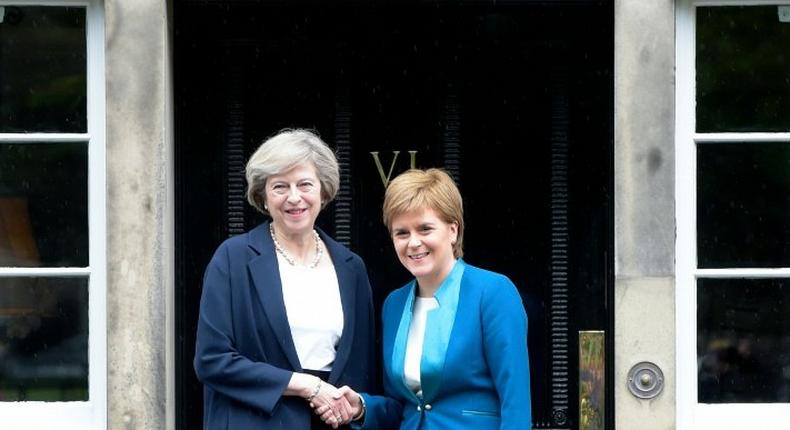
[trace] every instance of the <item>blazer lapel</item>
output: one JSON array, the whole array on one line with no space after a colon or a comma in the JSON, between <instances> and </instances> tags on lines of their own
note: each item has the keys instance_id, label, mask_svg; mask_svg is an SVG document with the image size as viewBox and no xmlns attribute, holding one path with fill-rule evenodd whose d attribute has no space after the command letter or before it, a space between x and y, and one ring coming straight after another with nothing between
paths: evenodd
<instances>
[{"instance_id":1,"label":"blazer lapel","mask_svg":"<svg viewBox=\"0 0 790 430\"><path fill-rule=\"evenodd\" d=\"M298 372L302 371L301 365L294 344L285 308L277 260L269 231L269 223L265 223L249 232L248 245L260 255L251 259L248 264L248 269L262 306L264 310L264 314L273 330L277 334L277 340L293 369Z\"/></svg>"},{"instance_id":2,"label":"blazer lapel","mask_svg":"<svg viewBox=\"0 0 790 430\"><path fill-rule=\"evenodd\" d=\"M426 329L423 344L423 351L420 364L421 374L421 382L423 397L426 401L432 401L437 394L441 381L447 351L457 313L461 286L465 265L462 260L458 260L449 274L435 294L439 307L429 312L427 316Z\"/></svg>"},{"instance_id":3,"label":"blazer lapel","mask_svg":"<svg viewBox=\"0 0 790 430\"><path fill-rule=\"evenodd\" d=\"M328 382L334 385L342 374L349 359L353 343L356 312L356 291L357 285L356 274L348 263L353 255L345 248L330 238L321 230L317 229L333 261L339 286L344 319L343 331L337 347L335 360L332 367Z\"/></svg>"},{"instance_id":4,"label":"blazer lapel","mask_svg":"<svg viewBox=\"0 0 790 430\"><path fill-rule=\"evenodd\" d=\"M408 293L402 307L402 311L400 315L393 315L393 318L399 318L399 322L395 337L392 353L390 369L394 377L395 382L394 386L404 397L417 400L416 396L407 385L405 381L405 357L408 338L412 318L416 284L414 280L407 284L408 289Z\"/></svg>"}]
</instances>

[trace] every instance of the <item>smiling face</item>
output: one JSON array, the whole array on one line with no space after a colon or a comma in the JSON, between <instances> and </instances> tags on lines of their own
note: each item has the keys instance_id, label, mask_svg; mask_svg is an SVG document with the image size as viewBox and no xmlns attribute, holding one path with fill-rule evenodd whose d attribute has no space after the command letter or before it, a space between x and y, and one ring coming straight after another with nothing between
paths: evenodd
<instances>
[{"instance_id":1,"label":"smiling face","mask_svg":"<svg viewBox=\"0 0 790 430\"><path fill-rule=\"evenodd\" d=\"M453 254L453 245L457 239L458 227L456 223L447 223L438 217L433 209L424 209L405 213L393 217L390 229L394 247L399 259L403 265L417 279L419 286L418 295L430 298L451 270L456 260Z\"/></svg>"},{"instance_id":2,"label":"smiling face","mask_svg":"<svg viewBox=\"0 0 790 430\"><path fill-rule=\"evenodd\" d=\"M265 187L266 197L265 201L275 229L278 233L287 236L310 235L313 229L315 221L321 209L321 186L315 166L311 163L301 163L280 174L271 176L267 179Z\"/></svg>"}]
</instances>

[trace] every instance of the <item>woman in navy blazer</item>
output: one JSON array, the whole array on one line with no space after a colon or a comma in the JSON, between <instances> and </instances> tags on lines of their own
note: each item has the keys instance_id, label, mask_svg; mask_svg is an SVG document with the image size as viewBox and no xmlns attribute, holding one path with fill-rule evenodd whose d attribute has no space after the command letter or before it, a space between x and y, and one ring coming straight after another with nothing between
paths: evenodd
<instances>
[{"instance_id":1,"label":"woman in navy blazer","mask_svg":"<svg viewBox=\"0 0 790 430\"><path fill-rule=\"evenodd\" d=\"M340 391L350 402L357 427L374 429L437 430L473 429L531 429L530 377L527 344L527 317L518 291L506 276L469 265L461 259L464 228L462 198L452 179L440 169L408 170L392 181L386 191L384 205L384 222L390 231L394 247L400 261L417 278L390 294L383 305L383 347L385 396L359 395L349 387L341 387ZM331 419L331 413L324 406L315 410L325 419Z\"/></svg>"},{"instance_id":2,"label":"woman in navy blazer","mask_svg":"<svg viewBox=\"0 0 790 430\"><path fill-rule=\"evenodd\" d=\"M286 130L263 143L247 164L248 198L250 203L273 219L244 234L228 239L218 247L205 272L194 362L196 374L204 386L204 429L241 430L251 429L290 430L333 428L352 419L351 409L346 399L335 395L340 384L370 388L374 375L374 321L370 286L365 265L359 257L313 226L319 212L336 194L339 178L338 165L333 153L315 134L304 130ZM311 407L319 407L332 416L325 425L313 412Z\"/></svg>"}]
</instances>

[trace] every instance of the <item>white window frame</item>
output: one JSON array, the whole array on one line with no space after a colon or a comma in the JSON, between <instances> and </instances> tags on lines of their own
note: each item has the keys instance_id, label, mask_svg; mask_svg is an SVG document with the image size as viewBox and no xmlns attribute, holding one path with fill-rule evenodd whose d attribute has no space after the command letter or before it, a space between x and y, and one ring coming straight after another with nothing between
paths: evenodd
<instances>
[{"instance_id":1,"label":"white window frame","mask_svg":"<svg viewBox=\"0 0 790 430\"><path fill-rule=\"evenodd\" d=\"M27 276L87 277L89 282L88 318L89 324L88 358L89 362L88 391L89 401L59 402L28 401L24 402L0 402L0 426L4 429L107 429L107 363L106 286L107 282L106 227L105 97L104 10L102 0L62 1L0 0L0 6L53 6L58 7L77 6L86 8L87 102L87 133L0 133L0 145L7 143L85 142L88 148L88 205L89 263L88 267L44 268L0 268L0 277Z\"/></svg>"},{"instance_id":2,"label":"white window frame","mask_svg":"<svg viewBox=\"0 0 790 430\"><path fill-rule=\"evenodd\" d=\"M696 37L696 8L700 6L741 6L790 5L790 0L766 1L727 1L679 0L676 4L676 134L675 138L676 166L675 186L677 231L676 246L676 408L677 430L720 430L757 428L761 430L786 429L790 420L790 403L736 403L706 404L698 403L697 340L697 278L790 278L790 268L699 269L697 263L696 209L697 171L696 149L699 144L709 145L726 142L790 142L790 133L696 133L696 65L695 61Z\"/></svg>"}]
</instances>

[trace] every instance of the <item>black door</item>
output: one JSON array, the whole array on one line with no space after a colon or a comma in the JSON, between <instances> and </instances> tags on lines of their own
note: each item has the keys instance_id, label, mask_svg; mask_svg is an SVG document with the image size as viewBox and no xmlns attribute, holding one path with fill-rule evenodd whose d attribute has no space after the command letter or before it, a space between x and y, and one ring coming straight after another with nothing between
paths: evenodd
<instances>
[{"instance_id":1,"label":"black door","mask_svg":"<svg viewBox=\"0 0 790 430\"><path fill-rule=\"evenodd\" d=\"M386 179L409 167L445 167L457 180L464 196L467 222L465 258L469 263L507 274L519 288L529 315L534 428L579 429L579 330L605 330L610 353L613 336L609 289L612 267L612 95L613 9L610 2L361 2L310 3L300 2L176 1L174 7L175 48L177 305L177 428L201 428L202 392L191 367L203 270L216 246L226 237L243 232L263 220L245 204L243 170L247 156L267 137L286 127L313 127L337 152L343 170L339 198L322 212L318 224L363 257L369 268L377 308L388 292L410 279L398 262L381 219L381 206ZM612 429L611 400L596 413ZM611 385L607 384L607 399L613 399ZM610 359L604 373L612 375Z\"/></svg>"}]
</instances>

